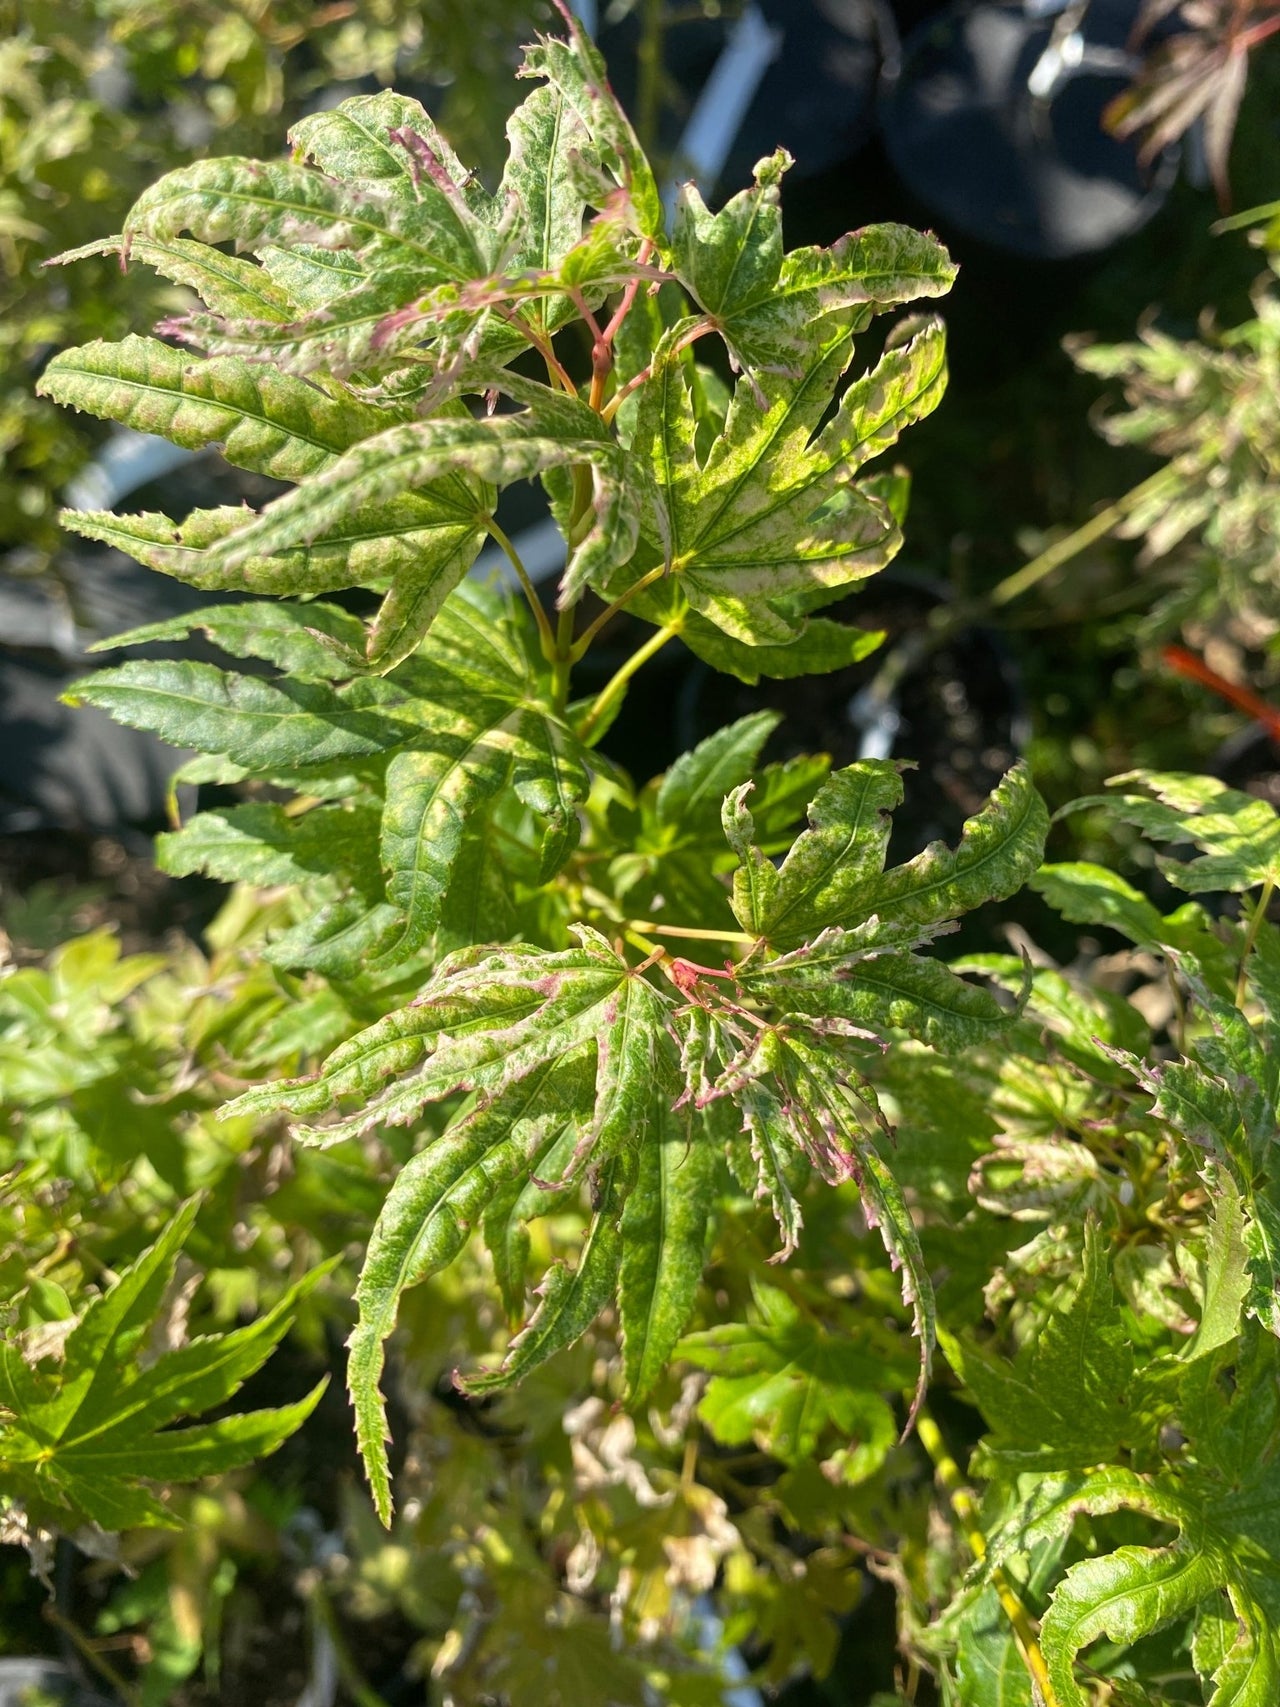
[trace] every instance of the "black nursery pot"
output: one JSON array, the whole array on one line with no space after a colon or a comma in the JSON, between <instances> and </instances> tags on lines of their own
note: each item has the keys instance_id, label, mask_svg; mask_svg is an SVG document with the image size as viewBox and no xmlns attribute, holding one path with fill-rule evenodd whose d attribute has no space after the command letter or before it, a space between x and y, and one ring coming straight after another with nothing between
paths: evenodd
<instances>
[{"instance_id":1,"label":"black nursery pot","mask_svg":"<svg viewBox=\"0 0 1280 1707\"><path fill-rule=\"evenodd\" d=\"M1018 0L976 4L963 0L915 27L904 44L900 69L881 102L881 128L889 158L904 184L942 224L1003 252L1040 260L1061 260L1100 252L1142 228L1164 203L1177 173L1178 152L1168 149L1149 169L1139 164L1136 143L1119 141L1104 129L1105 108L1132 83L1137 65L1126 47L1138 14L1138 0L1093 0L1074 31L1065 20L1034 15Z\"/></svg>"},{"instance_id":2,"label":"black nursery pot","mask_svg":"<svg viewBox=\"0 0 1280 1707\"><path fill-rule=\"evenodd\" d=\"M874 133L878 90L883 76L892 74L899 50L894 18L883 0L756 0L762 15L780 35L780 50L764 76L721 174L720 189L724 194L749 185L754 162L782 145L794 156L793 181L798 182L852 160Z\"/></svg>"},{"instance_id":3,"label":"black nursery pot","mask_svg":"<svg viewBox=\"0 0 1280 1707\"><path fill-rule=\"evenodd\" d=\"M775 36L776 49L755 90L714 184L702 181L703 192L720 200L751 184L753 164L782 146L794 156L796 179L818 173L852 159L874 132L876 94L883 74L897 62L897 32L886 0L754 0L755 10ZM663 43L663 69L667 98L660 120L659 150L674 162L677 177L686 175L688 165L679 158L683 129L732 36L735 20L682 15L667 28ZM638 58L641 34L638 8L619 21L602 27L599 38L617 94L634 117L637 108Z\"/></svg>"}]
</instances>

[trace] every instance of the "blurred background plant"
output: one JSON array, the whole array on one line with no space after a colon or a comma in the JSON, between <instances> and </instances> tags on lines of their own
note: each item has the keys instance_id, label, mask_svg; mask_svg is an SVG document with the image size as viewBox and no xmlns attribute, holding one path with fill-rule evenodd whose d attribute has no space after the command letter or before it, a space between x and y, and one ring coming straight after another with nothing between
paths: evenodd
<instances>
[{"instance_id":1,"label":"blurred background plant","mask_svg":"<svg viewBox=\"0 0 1280 1707\"><path fill-rule=\"evenodd\" d=\"M13 568L42 569L58 544L55 514L64 486L102 438L90 425L33 398L32 384L51 351L93 337L110 337L186 302L175 289L136 277L44 269L43 262L94 232L114 231L143 186L165 170L210 153L272 150L287 124L312 107L359 89L396 85L425 94L469 158L484 167L497 157L511 72L523 41L551 16L547 0L205 0L175 7L160 0L0 0L0 551L27 548Z\"/></svg>"},{"instance_id":2,"label":"blurred background plant","mask_svg":"<svg viewBox=\"0 0 1280 1707\"><path fill-rule=\"evenodd\" d=\"M1141 70L1132 87L1113 102L1106 115L1108 126L1120 138L1141 137L1141 158L1148 163L1198 125L1207 169L1222 207L1230 205L1229 155L1249 72L1249 56L1280 29L1280 9L1275 0L1145 0L1133 30L1133 46L1146 50ZM1177 23L1173 31L1154 41L1152 32L1172 18Z\"/></svg>"}]
</instances>

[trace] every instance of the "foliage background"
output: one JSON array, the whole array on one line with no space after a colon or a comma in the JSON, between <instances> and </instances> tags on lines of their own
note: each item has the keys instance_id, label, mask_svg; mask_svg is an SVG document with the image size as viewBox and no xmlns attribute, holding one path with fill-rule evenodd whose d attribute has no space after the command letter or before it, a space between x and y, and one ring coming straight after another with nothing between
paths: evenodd
<instances>
[{"instance_id":1,"label":"foliage background","mask_svg":"<svg viewBox=\"0 0 1280 1707\"><path fill-rule=\"evenodd\" d=\"M326 1394L305 1433L262 1471L184 1497L196 1522L179 1540L134 1536L126 1545L141 1574L125 1584L107 1564L75 1584L74 1621L141 1677L142 1701L235 1699L254 1625L273 1617L299 1692L316 1629L329 1629L352 1679L408 1639L460 1701L544 1689L543 1659L554 1654L563 1702L641 1699L641 1671L607 1639L610 1595L671 1701L714 1699L675 1639L672 1594L721 1582L731 1635L749 1641L768 1678L841 1661L826 1685L792 1684L794 1699L849 1700L850 1678L894 1691L893 1663L869 1632L885 1615L886 1593L853 1568L848 1539L884 1523L917 1545L911 1591L927 1601L928 1506L916 1448L893 1448L875 1488L834 1504L803 1450L741 1432L740 1451L709 1452L696 1477L661 1416L628 1427L607 1408L608 1383L588 1345L474 1422L453 1397L448 1378L460 1344L483 1355L497 1327L476 1256L410 1298L407 1346L419 1376L398 1421L410 1507L389 1544L373 1529L355 1477L342 1401ZM264 1403L300 1397L348 1329L331 1299L348 1294L377 1195L344 1158L255 1147L248 1126L214 1126L210 1109L232 1087L323 1039L336 1018L265 969L257 954L276 903L231 902L198 948L172 942L163 957L120 962L108 937L85 934L92 896L7 894L6 922L24 982L7 985L9 1137L21 1169L8 1183L5 1274L25 1332L57 1325L87 1280L134 1259L193 1189L207 1193L192 1258L206 1288L169 1308L212 1330L269 1306L326 1251L346 1253L329 1302L306 1301ZM491 164L494 89L537 8L459 6L241 9L18 7L11 0L0 89L3 288L0 533L23 573L46 566L59 548L52 520L60 488L94 443L92 428L31 398L31 381L53 347L142 325L172 303L145 301L138 269L115 289L38 269L46 255L115 227L142 184L190 154L265 151L322 86L422 83L464 155ZM946 406L914 434L908 559L968 592L993 585L1054 528L1068 528L1150 470L1141 452L1110 449L1087 426L1098 383L1073 373L1058 343L1069 330L1127 339L1149 303L1184 338L1209 302L1225 325L1244 319L1259 258L1236 238L1208 236L1209 200L1182 184L1154 226L1107 258L1061 271L1013 266L954 243L963 275L948 309L953 379ZM1207 769L1240 720L1162 670L1136 628L1153 597L1131 574L1132 546L1104 542L1010 620L1031 701L1035 774L1054 807L1134 764ZM852 1289L885 1287L883 1266L849 1257L853 1207L837 1197L813 1218L795 1274L767 1270L763 1248L723 1275L716 1308L785 1344L798 1313L856 1332L824 1276L843 1266ZM888 178L871 155L856 185L818 180L788 200L788 242L831 239L852 222L928 216L880 193ZM1275 195L1277 68L1262 55L1249 89L1232 170L1240 206ZM1057 857L1129 858L1137 838L1097 811L1058 831ZM1265 691L1275 682L1266 636L1227 622L1195 631ZM20 1611L2 1633L10 1648L50 1645L20 1554L6 1552L6 1583ZM1069 959L1078 935L1029 896L1016 909L1024 930ZM942 1400L938 1413L958 1448L980 1432L973 1411ZM986 1066L976 1064L968 1144L982 1148ZM544 1258L576 1235L572 1214L540 1231ZM937 1160L937 1179L965 1180L969 1154ZM123 74L134 90L126 110L98 94ZM1262 792L1272 787L1269 757L1255 753Z\"/></svg>"}]
</instances>

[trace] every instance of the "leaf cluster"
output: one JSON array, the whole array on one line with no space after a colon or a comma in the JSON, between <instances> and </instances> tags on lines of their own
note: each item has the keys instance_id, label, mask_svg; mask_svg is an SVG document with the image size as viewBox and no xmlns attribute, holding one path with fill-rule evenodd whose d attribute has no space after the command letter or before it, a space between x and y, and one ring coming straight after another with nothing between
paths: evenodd
<instances>
[{"instance_id":1,"label":"leaf cluster","mask_svg":"<svg viewBox=\"0 0 1280 1707\"><path fill-rule=\"evenodd\" d=\"M1268 267L1253 290L1254 318L1224 329L1205 319L1196 339L1176 338L1153 323L1143 327L1136 342L1106 345L1073 338L1068 347L1078 368L1121 386L1125 407L1105 414L1101 430L1111 444L1143 446L1166 460L1169 481L1133 507L1120 530L1127 537L1142 538L1144 563L1168 562L1176 572L1176 590L1167 598L1168 615L1213 617L1223 606L1273 631L1280 610L1270 541L1275 533L1280 422L1275 402L1280 320L1274 285L1276 251L1263 225L1268 209L1258 209L1229 224L1251 226L1253 238L1268 247ZM1179 36L1174 41L1185 45L1195 38Z\"/></svg>"},{"instance_id":2,"label":"leaf cluster","mask_svg":"<svg viewBox=\"0 0 1280 1707\"><path fill-rule=\"evenodd\" d=\"M225 1334L209 1335L147 1357L181 1245L190 1231L199 1204L190 1199L156 1242L87 1305L62 1338L58 1356L33 1354L14 1338L5 1340L0 1367L0 1466L8 1498L21 1500L29 1522L71 1531L88 1522L106 1530L175 1525L176 1519L146 1484L179 1485L244 1465L275 1450L304 1421L320 1397L323 1384L294 1404L177 1428L170 1425L220 1405L261 1365L289 1326L296 1301L322 1276L319 1269L250 1326Z\"/></svg>"}]
</instances>

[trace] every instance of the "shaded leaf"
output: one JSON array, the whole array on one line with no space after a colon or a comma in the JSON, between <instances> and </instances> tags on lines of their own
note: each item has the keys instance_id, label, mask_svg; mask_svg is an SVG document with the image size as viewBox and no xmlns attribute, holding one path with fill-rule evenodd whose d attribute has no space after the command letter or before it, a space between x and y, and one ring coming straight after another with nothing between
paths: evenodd
<instances>
[{"instance_id":1,"label":"shaded leaf","mask_svg":"<svg viewBox=\"0 0 1280 1707\"><path fill-rule=\"evenodd\" d=\"M0 1418L0 1461L9 1485L37 1520L71 1529L89 1520L107 1528L178 1526L171 1512L145 1484L191 1481L243 1465L276 1449L305 1419L319 1399L324 1383L294 1405L229 1416L215 1423L177 1428L168 1425L227 1401L262 1364L290 1324L297 1303L333 1266L317 1269L256 1322L226 1334L201 1337L142 1366L137 1359L161 1311L178 1252L193 1224L198 1203L189 1201L153 1245L92 1301L65 1340L61 1364L28 1367L15 1344L6 1344L0 1363L0 1404L10 1415Z\"/></svg>"},{"instance_id":2,"label":"shaded leaf","mask_svg":"<svg viewBox=\"0 0 1280 1707\"><path fill-rule=\"evenodd\" d=\"M805 1463L838 1444L858 1451L860 1475L872 1472L898 1435L892 1410L875 1389L885 1376L882 1362L854 1340L826 1330L777 1288L759 1285L754 1288L755 1320L750 1323L729 1323L684 1337L678 1348L680 1357L712 1375L698 1408L701 1419L723 1445L741 1445L751 1441L786 1464Z\"/></svg>"},{"instance_id":3,"label":"shaded leaf","mask_svg":"<svg viewBox=\"0 0 1280 1707\"><path fill-rule=\"evenodd\" d=\"M356 1413L357 1438L381 1520L390 1523L391 1493L385 1447L386 1413L379 1387L383 1365L383 1347L394 1326L401 1294L454 1260L498 1190L522 1174L554 1133L590 1102L590 1071L586 1053L548 1059L491 1101L482 1102L443 1137L431 1142L398 1174L373 1230L356 1294L360 1317L349 1342L348 1383Z\"/></svg>"},{"instance_id":4,"label":"shaded leaf","mask_svg":"<svg viewBox=\"0 0 1280 1707\"><path fill-rule=\"evenodd\" d=\"M703 1269L717 1169L716 1151L702 1125L660 1108L654 1110L648 1139L639 1153L637 1178L628 1195L621 1221L622 1254L619 1281L619 1311L627 1398L634 1403L646 1397L657 1382L690 1318Z\"/></svg>"}]
</instances>

